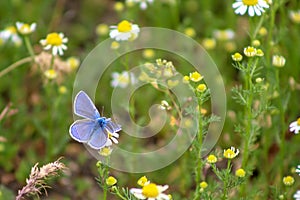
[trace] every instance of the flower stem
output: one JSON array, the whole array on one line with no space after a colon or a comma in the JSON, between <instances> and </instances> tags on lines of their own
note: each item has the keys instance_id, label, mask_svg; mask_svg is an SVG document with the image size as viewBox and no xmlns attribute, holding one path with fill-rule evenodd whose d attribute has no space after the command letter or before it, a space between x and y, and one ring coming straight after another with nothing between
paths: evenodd
<instances>
[{"instance_id":1,"label":"flower stem","mask_svg":"<svg viewBox=\"0 0 300 200\"><path fill-rule=\"evenodd\" d=\"M28 57L24 58L10 65L6 68L4 70L0 71L0 78L11 71L20 66L31 61L32 59L31 57Z\"/></svg>"},{"instance_id":2,"label":"flower stem","mask_svg":"<svg viewBox=\"0 0 300 200\"><path fill-rule=\"evenodd\" d=\"M24 36L24 39L25 45L31 57L33 62L34 62L34 58L35 56L32 45L31 44L30 40L28 36Z\"/></svg>"}]
</instances>

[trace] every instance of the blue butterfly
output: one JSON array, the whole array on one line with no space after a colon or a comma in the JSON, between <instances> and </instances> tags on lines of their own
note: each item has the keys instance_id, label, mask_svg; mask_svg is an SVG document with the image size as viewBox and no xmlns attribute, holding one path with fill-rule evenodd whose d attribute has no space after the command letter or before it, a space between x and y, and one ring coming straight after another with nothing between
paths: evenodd
<instances>
[{"instance_id":1,"label":"blue butterfly","mask_svg":"<svg viewBox=\"0 0 300 200\"><path fill-rule=\"evenodd\" d=\"M113 122L112 122L110 118L101 117L97 109L92 101L89 97L84 91L80 91L76 96L74 102L74 113L78 116L85 118L85 119L76 120L70 127L69 132L71 137L75 140L82 143L86 143L88 145L92 148L98 150L104 147L107 143L112 142L108 139L114 135L121 130L121 126Z\"/></svg>"}]
</instances>

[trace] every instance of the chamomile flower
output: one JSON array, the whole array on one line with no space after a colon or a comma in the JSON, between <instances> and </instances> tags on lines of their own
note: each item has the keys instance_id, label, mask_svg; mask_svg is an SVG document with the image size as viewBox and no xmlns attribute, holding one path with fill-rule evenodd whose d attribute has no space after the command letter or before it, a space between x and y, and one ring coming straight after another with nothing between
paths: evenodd
<instances>
[{"instance_id":1,"label":"chamomile flower","mask_svg":"<svg viewBox=\"0 0 300 200\"><path fill-rule=\"evenodd\" d=\"M57 76L57 72L53 69L49 69L45 71L44 74L47 78L51 80L56 78Z\"/></svg>"},{"instance_id":2,"label":"chamomile flower","mask_svg":"<svg viewBox=\"0 0 300 200\"><path fill-rule=\"evenodd\" d=\"M232 55L232 59L237 62L241 61L243 58L243 57L240 53L236 52L236 53Z\"/></svg>"},{"instance_id":3,"label":"chamomile flower","mask_svg":"<svg viewBox=\"0 0 300 200\"><path fill-rule=\"evenodd\" d=\"M13 26L9 26L4 29L4 30L0 32L0 39L2 42L3 43L9 41L13 42L16 46L20 46L22 44L22 40L21 39L17 33L17 29Z\"/></svg>"},{"instance_id":4,"label":"chamomile flower","mask_svg":"<svg viewBox=\"0 0 300 200\"><path fill-rule=\"evenodd\" d=\"M159 104L159 109L164 110L171 110L171 108L172 108L166 100L162 100L160 106Z\"/></svg>"},{"instance_id":5,"label":"chamomile flower","mask_svg":"<svg viewBox=\"0 0 300 200\"><path fill-rule=\"evenodd\" d=\"M55 55L60 54L58 55L63 55L63 51L67 49L67 46L64 44L68 42L68 38L64 37L64 35L63 33L59 33L53 32L48 34L45 39L40 40L40 42L44 47L45 50L49 50L52 49L52 54Z\"/></svg>"},{"instance_id":6,"label":"chamomile flower","mask_svg":"<svg viewBox=\"0 0 300 200\"><path fill-rule=\"evenodd\" d=\"M142 176L137 182L137 184L143 187L145 185L150 183L150 180L149 182L146 176Z\"/></svg>"},{"instance_id":7,"label":"chamomile flower","mask_svg":"<svg viewBox=\"0 0 300 200\"><path fill-rule=\"evenodd\" d=\"M296 170L295 171L297 174L298 172L300 177L300 165L298 165Z\"/></svg>"},{"instance_id":8,"label":"chamomile flower","mask_svg":"<svg viewBox=\"0 0 300 200\"><path fill-rule=\"evenodd\" d=\"M224 150L223 156L228 159L232 159L236 157L239 153L239 150L234 148L235 147L232 147L229 149Z\"/></svg>"},{"instance_id":9,"label":"chamomile flower","mask_svg":"<svg viewBox=\"0 0 300 200\"><path fill-rule=\"evenodd\" d=\"M300 116L297 120L297 121L292 122L289 126L290 130L289 128L290 132L295 132L293 133L298 134L300 129Z\"/></svg>"},{"instance_id":10,"label":"chamomile flower","mask_svg":"<svg viewBox=\"0 0 300 200\"><path fill-rule=\"evenodd\" d=\"M130 82L133 84L136 82L134 75L132 73L125 71L121 72L123 73L113 72L112 74L112 78L113 78L111 82L111 86L113 87L117 87L126 88Z\"/></svg>"},{"instance_id":11,"label":"chamomile flower","mask_svg":"<svg viewBox=\"0 0 300 200\"><path fill-rule=\"evenodd\" d=\"M236 170L235 174L236 176L241 178L245 177L246 173L244 170L245 169L239 168L241 169Z\"/></svg>"},{"instance_id":12,"label":"chamomile flower","mask_svg":"<svg viewBox=\"0 0 300 200\"><path fill-rule=\"evenodd\" d=\"M214 155L212 154L208 156L206 160L207 160L208 163L213 164L217 162L217 157Z\"/></svg>"},{"instance_id":13,"label":"chamomile flower","mask_svg":"<svg viewBox=\"0 0 300 200\"><path fill-rule=\"evenodd\" d=\"M298 190L293 196L294 199L296 200L300 200L300 190Z\"/></svg>"},{"instance_id":14,"label":"chamomile flower","mask_svg":"<svg viewBox=\"0 0 300 200\"><path fill-rule=\"evenodd\" d=\"M143 10L147 9L148 5L148 4L152 4L154 0L126 0L126 4L138 3L140 4L140 8Z\"/></svg>"},{"instance_id":15,"label":"chamomile flower","mask_svg":"<svg viewBox=\"0 0 300 200\"><path fill-rule=\"evenodd\" d=\"M207 89L207 86L204 84L199 84L196 89L197 91L202 93L203 92Z\"/></svg>"},{"instance_id":16,"label":"chamomile flower","mask_svg":"<svg viewBox=\"0 0 300 200\"><path fill-rule=\"evenodd\" d=\"M116 40L117 41L122 41L133 40L137 37L140 30L138 26L138 25L130 23L130 22L126 20L122 20L117 26L111 26L112 29L111 30L109 34L111 38Z\"/></svg>"},{"instance_id":17,"label":"chamomile flower","mask_svg":"<svg viewBox=\"0 0 300 200\"><path fill-rule=\"evenodd\" d=\"M134 188L130 189L130 193L131 193L138 199L157 200L170 200L170 199L169 195L163 193L164 191L168 189L168 185L160 186L162 185L157 185L154 183L150 183L149 181L149 183L144 185L142 188L143 189L138 188Z\"/></svg>"},{"instance_id":18,"label":"chamomile flower","mask_svg":"<svg viewBox=\"0 0 300 200\"><path fill-rule=\"evenodd\" d=\"M244 54L248 57L252 57L256 56L257 52L256 48L252 47L253 46L249 46L245 48L244 49Z\"/></svg>"},{"instance_id":19,"label":"chamomile flower","mask_svg":"<svg viewBox=\"0 0 300 200\"><path fill-rule=\"evenodd\" d=\"M223 41L232 40L235 36L235 34L233 30L231 29L225 29L223 30L215 30L213 33L214 37L218 40Z\"/></svg>"},{"instance_id":20,"label":"chamomile flower","mask_svg":"<svg viewBox=\"0 0 300 200\"><path fill-rule=\"evenodd\" d=\"M295 23L299 24L300 22L300 10L296 10L298 11L290 11L289 13L289 17L291 20L292 21Z\"/></svg>"},{"instance_id":21,"label":"chamomile flower","mask_svg":"<svg viewBox=\"0 0 300 200\"><path fill-rule=\"evenodd\" d=\"M100 149L98 153L99 153L99 155L106 157L110 155L112 152L112 148L108 147L104 147Z\"/></svg>"},{"instance_id":22,"label":"chamomile flower","mask_svg":"<svg viewBox=\"0 0 300 200\"><path fill-rule=\"evenodd\" d=\"M208 186L207 182L203 181L200 183L200 188L204 189L208 187Z\"/></svg>"},{"instance_id":23,"label":"chamomile flower","mask_svg":"<svg viewBox=\"0 0 300 200\"><path fill-rule=\"evenodd\" d=\"M236 0L236 2L231 6L235 9L235 13L237 14L244 15L247 11L248 9L248 15L252 17L256 15L259 16L261 16L262 13L265 12L264 8L269 8L269 7L268 3L264 0Z\"/></svg>"},{"instance_id":24,"label":"chamomile flower","mask_svg":"<svg viewBox=\"0 0 300 200\"><path fill-rule=\"evenodd\" d=\"M118 140L117 139L119 138L119 134L115 132L111 133L112 132L108 132L108 136L105 146L107 147L112 146L113 143L118 144Z\"/></svg>"},{"instance_id":25,"label":"chamomile flower","mask_svg":"<svg viewBox=\"0 0 300 200\"><path fill-rule=\"evenodd\" d=\"M195 71L195 72L190 73L189 76L190 80L194 82L198 82L202 80L203 78L203 76L199 73Z\"/></svg>"},{"instance_id":26,"label":"chamomile flower","mask_svg":"<svg viewBox=\"0 0 300 200\"><path fill-rule=\"evenodd\" d=\"M289 186L293 185L295 180L294 179L292 176L287 176L283 178L283 181L284 185Z\"/></svg>"},{"instance_id":27,"label":"chamomile flower","mask_svg":"<svg viewBox=\"0 0 300 200\"><path fill-rule=\"evenodd\" d=\"M116 184L117 183L117 179L112 176L108 176L110 177L106 178L106 183L108 186L112 186Z\"/></svg>"},{"instance_id":28,"label":"chamomile flower","mask_svg":"<svg viewBox=\"0 0 300 200\"><path fill-rule=\"evenodd\" d=\"M284 57L279 55L274 55L272 58L272 65L276 67L283 67L284 66L286 61Z\"/></svg>"},{"instance_id":29,"label":"chamomile flower","mask_svg":"<svg viewBox=\"0 0 300 200\"><path fill-rule=\"evenodd\" d=\"M213 38L204 38L202 42L203 47L207 50L210 50L215 48L216 46L216 40Z\"/></svg>"},{"instance_id":30,"label":"chamomile flower","mask_svg":"<svg viewBox=\"0 0 300 200\"><path fill-rule=\"evenodd\" d=\"M16 26L19 33L23 35L27 35L30 34L35 31L36 27L36 23L33 23L30 25L26 23L20 22L16 22Z\"/></svg>"}]
</instances>

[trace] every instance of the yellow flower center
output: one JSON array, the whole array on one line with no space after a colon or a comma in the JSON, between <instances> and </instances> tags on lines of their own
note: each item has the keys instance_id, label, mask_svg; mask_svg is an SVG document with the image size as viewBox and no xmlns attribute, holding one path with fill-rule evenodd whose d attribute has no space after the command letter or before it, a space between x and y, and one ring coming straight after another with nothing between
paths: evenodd
<instances>
[{"instance_id":1,"label":"yellow flower center","mask_svg":"<svg viewBox=\"0 0 300 200\"><path fill-rule=\"evenodd\" d=\"M25 32L30 30L30 28L29 24L23 24L20 29L21 32Z\"/></svg>"},{"instance_id":2,"label":"yellow flower center","mask_svg":"<svg viewBox=\"0 0 300 200\"><path fill-rule=\"evenodd\" d=\"M5 29L8 30L11 34L12 32L12 34L17 32L16 28L14 26L10 26Z\"/></svg>"},{"instance_id":3,"label":"yellow flower center","mask_svg":"<svg viewBox=\"0 0 300 200\"><path fill-rule=\"evenodd\" d=\"M293 185L294 181L294 178L290 176L287 176L283 178L283 183L288 186Z\"/></svg>"},{"instance_id":4,"label":"yellow flower center","mask_svg":"<svg viewBox=\"0 0 300 200\"><path fill-rule=\"evenodd\" d=\"M51 33L47 35L46 40L47 44L53 45L54 46L58 46L62 45L63 42L61 36L59 34L55 33Z\"/></svg>"},{"instance_id":5,"label":"yellow flower center","mask_svg":"<svg viewBox=\"0 0 300 200\"><path fill-rule=\"evenodd\" d=\"M210 163L216 163L217 161L217 157L214 155L209 155L207 158L207 162Z\"/></svg>"},{"instance_id":6,"label":"yellow flower center","mask_svg":"<svg viewBox=\"0 0 300 200\"><path fill-rule=\"evenodd\" d=\"M137 185L144 186L147 181L148 183L148 180L146 176L144 176L140 178L137 183L139 184Z\"/></svg>"},{"instance_id":7,"label":"yellow flower center","mask_svg":"<svg viewBox=\"0 0 300 200\"><path fill-rule=\"evenodd\" d=\"M201 74L197 72L192 72L194 73L190 73L190 80L195 81L193 82L198 82L199 81L203 79L201 78L203 78Z\"/></svg>"},{"instance_id":8,"label":"yellow flower center","mask_svg":"<svg viewBox=\"0 0 300 200\"><path fill-rule=\"evenodd\" d=\"M245 177L246 173L243 169L238 169L235 174L237 176L241 178Z\"/></svg>"},{"instance_id":9,"label":"yellow flower center","mask_svg":"<svg viewBox=\"0 0 300 200\"><path fill-rule=\"evenodd\" d=\"M300 126L300 118L298 118L297 121L297 125Z\"/></svg>"},{"instance_id":10,"label":"yellow flower center","mask_svg":"<svg viewBox=\"0 0 300 200\"><path fill-rule=\"evenodd\" d=\"M208 184L204 181L203 180L200 184L200 187L204 189L207 188Z\"/></svg>"},{"instance_id":11,"label":"yellow flower center","mask_svg":"<svg viewBox=\"0 0 300 200\"><path fill-rule=\"evenodd\" d=\"M132 24L126 20L121 21L118 25L117 28L119 32L128 32L132 30Z\"/></svg>"},{"instance_id":12,"label":"yellow flower center","mask_svg":"<svg viewBox=\"0 0 300 200\"><path fill-rule=\"evenodd\" d=\"M129 81L129 77L128 77L124 75L120 75L118 78L118 80L120 83L127 84Z\"/></svg>"},{"instance_id":13,"label":"yellow flower center","mask_svg":"<svg viewBox=\"0 0 300 200\"><path fill-rule=\"evenodd\" d=\"M242 0L244 5L251 6L253 6L258 4L258 0Z\"/></svg>"},{"instance_id":14,"label":"yellow flower center","mask_svg":"<svg viewBox=\"0 0 300 200\"><path fill-rule=\"evenodd\" d=\"M226 149L228 150L224 151L224 157L229 158L234 158L235 157L235 153L230 149Z\"/></svg>"},{"instance_id":15,"label":"yellow flower center","mask_svg":"<svg viewBox=\"0 0 300 200\"><path fill-rule=\"evenodd\" d=\"M205 84L200 84L199 86L198 84L197 90L200 92L204 92L207 88Z\"/></svg>"},{"instance_id":16,"label":"yellow flower center","mask_svg":"<svg viewBox=\"0 0 300 200\"><path fill-rule=\"evenodd\" d=\"M145 185L142 189L142 193L145 197L150 198L154 198L158 196L159 195L159 191L156 184L152 183Z\"/></svg>"},{"instance_id":17,"label":"yellow flower center","mask_svg":"<svg viewBox=\"0 0 300 200\"><path fill-rule=\"evenodd\" d=\"M106 179L106 183L108 186L112 186L116 184L117 182L117 181L114 177L110 176Z\"/></svg>"}]
</instances>

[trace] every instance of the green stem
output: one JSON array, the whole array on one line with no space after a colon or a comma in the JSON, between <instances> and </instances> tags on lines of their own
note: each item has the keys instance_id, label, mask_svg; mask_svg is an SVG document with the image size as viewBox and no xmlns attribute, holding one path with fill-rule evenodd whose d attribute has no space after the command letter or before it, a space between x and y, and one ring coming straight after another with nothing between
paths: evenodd
<instances>
[{"instance_id":1,"label":"green stem","mask_svg":"<svg viewBox=\"0 0 300 200\"><path fill-rule=\"evenodd\" d=\"M223 198L221 199L225 200L228 199L228 182L230 171L231 160L229 159L228 159L226 171L225 180L223 180L224 184L223 189Z\"/></svg>"},{"instance_id":2,"label":"green stem","mask_svg":"<svg viewBox=\"0 0 300 200\"><path fill-rule=\"evenodd\" d=\"M31 57L27 57L25 58L24 58L10 65L6 68L0 72L0 78L11 71L20 66L31 61L32 59Z\"/></svg>"},{"instance_id":3,"label":"green stem","mask_svg":"<svg viewBox=\"0 0 300 200\"><path fill-rule=\"evenodd\" d=\"M35 56L32 45L31 44L30 40L28 36L24 36L24 39L25 45L31 57L33 62L34 62L34 58Z\"/></svg>"},{"instance_id":4,"label":"green stem","mask_svg":"<svg viewBox=\"0 0 300 200\"><path fill-rule=\"evenodd\" d=\"M54 62L55 56L52 54L50 66L50 69L53 69L54 66Z\"/></svg>"},{"instance_id":5,"label":"green stem","mask_svg":"<svg viewBox=\"0 0 300 200\"><path fill-rule=\"evenodd\" d=\"M278 98L278 103L280 121L279 129L280 141L280 161L284 162L285 148L285 135L284 126L285 128L284 111L283 103L281 99L282 98ZM280 84L279 75L279 71L280 70L276 69L276 89L279 94L279 97L281 97ZM281 178L283 174L284 164L283 162L280 168L280 176Z\"/></svg>"}]
</instances>

